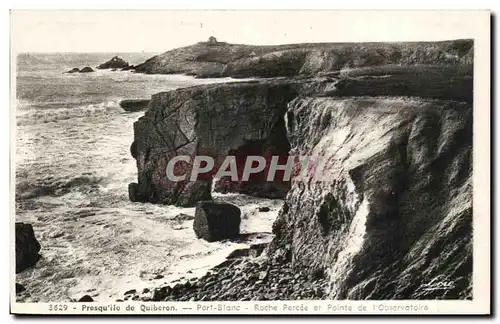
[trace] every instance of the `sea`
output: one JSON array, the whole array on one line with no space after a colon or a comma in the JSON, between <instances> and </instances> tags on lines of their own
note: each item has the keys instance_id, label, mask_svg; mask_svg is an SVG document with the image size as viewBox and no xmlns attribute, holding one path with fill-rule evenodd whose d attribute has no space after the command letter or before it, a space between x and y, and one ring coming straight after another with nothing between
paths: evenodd
<instances>
[{"instance_id":1,"label":"sea","mask_svg":"<svg viewBox=\"0 0 500 324\"><path fill-rule=\"evenodd\" d=\"M209 243L195 237L192 226L195 209L145 203L133 203L128 200L128 183L137 181L137 167L129 149L133 139L133 124L145 112L126 112L118 106L122 99L146 99L155 93L202 84L234 81L230 79L198 79L183 75L146 75L126 71L96 70L96 66L117 55L135 65L143 62L156 53L24 53L16 56L15 99L11 113L16 119L11 124L16 131L12 158L15 177L15 221L31 223L42 248L40 252L41 258L35 266L16 275L16 281L26 287L26 292L16 297L20 302L61 302L74 301L88 294L96 301L107 302L122 298L125 292L132 289L141 291L199 276L222 261L235 249L245 248L254 243L268 242L272 239L271 228L283 201L258 198L235 194L214 194L214 199L234 203L242 209L241 232L249 234L246 239L238 242L225 241ZM82 68L86 66L94 68L94 73L63 73L75 67ZM271 207L270 211L265 213L257 211L260 206Z\"/></svg>"}]
</instances>

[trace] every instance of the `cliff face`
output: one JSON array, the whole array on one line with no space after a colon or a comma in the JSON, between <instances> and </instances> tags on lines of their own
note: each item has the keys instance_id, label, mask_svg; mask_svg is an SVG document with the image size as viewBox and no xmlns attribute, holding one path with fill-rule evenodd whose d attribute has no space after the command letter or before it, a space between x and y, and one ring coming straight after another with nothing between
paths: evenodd
<instances>
[{"instance_id":1,"label":"cliff face","mask_svg":"<svg viewBox=\"0 0 500 324\"><path fill-rule=\"evenodd\" d=\"M204 42L169 51L154 57L139 65L135 68L136 72L152 74L160 74L183 73L200 77L233 77L237 78L254 77L272 77L306 75L312 75L321 72L329 72L347 68L354 68L375 66L391 64L402 65L430 64L437 65L471 64L473 40L455 40L453 41L401 43L338 43L294 44L266 46L231 44L222 42L213 44Z\"/></svg>"},{"instance_id":2,"label":"cliff face","mask_svg":"<svg viewBox=\"0 0 500 324\"><path fill-rule=\"evenodd\" d=\"M287 115L287 129L292 148L291 154L313 154L328 158L326 177L329 181L320 183L310 179L304 182L294 182L273 231L277 235L269 253L275 257L287 256L294 266L321 273L329 279L330 297L336 299L409 299L460 298L471 297L472 249L472 104L463 102L394 97L376 98L311 98L297 99L290 103ZM447 289L434 289L432 281L449 283Z\"/></svg>"},{"instance_id":3,"label":"cliff face","mask_svg":"<svg viewBox=\"0 0 500 324\"><path fill-rule=\"evenodd\" d=\"M291 81L274 80L268 82L230 83L223 86L213 85L194 87L153 95L148 112L134 124L134 143L131 150L137 161L138 171L138 183L135 187L133 200L146 201L184 206L192 206L199 200L211 199L212 177L207 175L196 182L189 181L192 163L179 162L179 169L176 175L187 174L187 181L173 182L167 179L166 171L167 163L172 157L179 155L201 155L213 157L215 161L215 167L220 166L227 155L241 156L243 160L249 155L287 155L289 148L283 117L286 110L286 104L296 96L296 92ZM284 197L290 185L269 183L258 177L247 183L221 181L217 186L222 191L236 191L255 194L266 197Z\"/></svg>"}]
</instances>

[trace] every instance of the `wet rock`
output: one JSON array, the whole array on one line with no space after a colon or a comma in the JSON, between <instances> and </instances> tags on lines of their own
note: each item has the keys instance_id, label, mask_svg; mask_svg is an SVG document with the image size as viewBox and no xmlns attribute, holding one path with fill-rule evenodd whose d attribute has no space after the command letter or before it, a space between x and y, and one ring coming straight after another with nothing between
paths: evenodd
<instances>
[{"instance_id":1,"label":"wet rock","mask_svg":"<svg viewBox=\"0 0 500 324\"><path fill-rule=\"evenodd\" d=\"M25 223L17 222L15 225L15 245L16 267L16 273L22 272L26 269L35 265L38 261L40 257L38 253L41 248L40 244L36 238L32 225Z\"/></svg>"},{"instance_id":2,"label":"wet rock","mask_svg":"<svg viewBox=\"0 0 500 324\"><path fill-rule=\"evenodd\" d=\"M117 56L115 56L108 61L99 65L97 68L100 69L118 69L129 68L130 66L128 62L127 62L123 59Z\"/></svg>"},{"instance_id":3,"label":"wet rock","mask_svg":"<svg viewBox=\"0 0 500 324\"><path fill-rule=\"evenodd\" d=\"M158 288L153 290L152 299L154 301L159 301L163 300L172 293L172 288L169 286L163 286L165 287Z\"/></svg>"},{"instance_id":4,"label":"wet rock","mask_svg":"<svg viewBox=\"0 0 500 324\"><path fill-rule=\"evenodd\" d=\"M233 251L227 256L228 261L230 259L234 259L238 258L247 257L250 255L250 249L237 249Z\"/></svg>"},{"instance_id":5,"label":"wet rock","mask_svg":"<svg viewBox=\"0 0 500 324\"><path fill-rule=\"evenodd\" d=\"M21 284L17 283L16 282L15 287L16 294L20 293L26 290L26 288Z\"/></svg>"},{"instance_id":6,"label":"wet rock","mask_svg":"<svg viewBox=\"0 0 500 324\"><path fill-rule=\"evenodd\" d=\"M171 220L177 222L177 223L181 223L186 221L193 220L195 218L194 216L182 213L180 213L172 218Z\"/></svg>"},{"instance_id":7,"label":"wet rock","mask_svg":"<svg viewBox=\"0 0 500 324\"><path fill-rule=\"evenodd\" d=\"M259 257L263 252L268 245L268 243L260 243L258 244L252 244L250 247L249 255L254 258ZM258 267L259 265L257 264L256 266Z\"/></svg>"},{"instance_id":8,"label":"wet rock","mask_svg":"<svg viewBox=\"0 0 500 324\"><path fill-rule=\"evenodd\" d=\"M270 210L270 208L265 206L264 207L260 207L258 208L259 212L269 212Z\"/></svg>"},{"instance_id":9,"label":"wet rock","mask_svg":"<svg viewBox=\"0 0 500 324\"><path fill-rule=\"evenodd\" d=\"M136 159L137 159L137 144L134 140L134 143L133 141L130 147L130 152L133 158ZM129 186L130 188L130 183ZM136 188L135 190L137 190ZM129 197L130 199L130 196Z\"/></svg>"},{"instance_id":10,"label":"wet rock","mask_svg":"<svg viewBox=\"0 0 500 324\"><path fill-rule=\"evenodd\" d=\"M142 292L144 294L151 292L150 291L150 289L146 288L144 288Z\"/></svg>"},{"instance_id":11,"label":"wet rock","mask_svg":"<svg viewBox=\"0 0 500 324\"><path fill-rule=\"evenodd\" d=\"M66 72L67 73L76 73L80 72L80 69L78 68L72 68L72 69Z\"/></svg>"},{"instance_id":12,"label":"wet rock","mask_svg":"<svg viewBox=\"0 0 500 324\"><path fill-rule=\"evenodd\" d=\"M144 200L142 196L140 194L139 196L138 185L137 183L131 183L128 185L128 189L129 199L131 202L143 202ZM132 147L131 148L132 150Z\"/></svg>"},{"instance_id":13,"label":"wet rock","mask_svg":"<svg viewBox=\"0 0 500 324\"><path fill-rule=\"evenodd\" d=\"M135 294L137 292L136 289L132 289L127 291L123 294L126 295Z\"/></svg>"},{"instance_id":14,"label":"wet rock","mask_svg":"<svg viewBox=\"0 0 500 324\"><path fill-rule=\"evenodd\" d=\"M79 299L78 302L92 302L94 301L92 297L88 295L85 295Z\"/></svg>"},{"instance_id":15,"label":"wet rock","mask_svg":"<svg viewBox=\"0 0 500 324\"><path fill-rule=\"evenodd\" d=\"M156 280L165 278L164 277L164 276L160 274L158 274L153 278Z\"/></svg>"},{"instance_id":16,"label":"wet rock","mask_svg":"<svg viewBox=\"0 0 500 324\"><path fill-rule=\"evenodd\" d=\"M89 68L88 66L83 68L78 72L83 73L87 73L94 72L94 71L90 66Z\"/></svg>"},{"instance_id":17,"label":"wet rock","mask_svg":"<svg viewBox=\"0 0 500 324\"><path fill-rule=\"evenodd\" d=\"M148 99L126 99L128 100L123 100L119 102L120 107L126 111L131 112L135 112L144 110L148 107L150 100Z\"/></svg>"},{"instance_id":18,"label":"wet rock","mask_svg":"<svg viewBox=\"0 0 500 324\"><path fill-rule=\"evenodd\" d=\"M237 206L226 203L219 203L211 201L202 201L197 203L195 213L195 218L193 224L193 228L195 233L198 238L202 238L210 242L233 238L239 235L241 218L241 211Z\"/></svg>"}]
</instances>

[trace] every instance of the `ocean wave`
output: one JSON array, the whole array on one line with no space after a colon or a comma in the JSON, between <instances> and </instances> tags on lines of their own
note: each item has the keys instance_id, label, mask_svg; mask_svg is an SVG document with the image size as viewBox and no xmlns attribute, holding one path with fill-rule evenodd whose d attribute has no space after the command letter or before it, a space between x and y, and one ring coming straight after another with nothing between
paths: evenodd
<instances>
[{"instance_id":1,"label":"ocean wave","mask_svg":"<svg viewBox=\"0 0 500 324\"><path fill-rule=\"evenodd\" d=\"M35 198L43 196L62 196L74 190L87 192L91 191L98 190L100 184L105 178L94 176L82 176L59 179L55 179L52 177L41 179L35 183L31 181L23 181L19 179L21 177L15 177L19 180L16 186L16 200L22 200Z\"/></svg>"},{"instance_id":2,"label":"ocean wave","mask_svg":"<svg viewBox=\"0 0 500 324\"><path fill-rule=\"evenodd\" d=\"M16 124L19 126L31 125L35 124L48 123L77 118L98 116L115 115L123 112L119 105L119 100L114 100L105 102L97 104L92 104L74 107L72 108L51 108L37 109L32 107L32 109L26 109L18 113L16 120Z\"/></svg>"}]
</instances>

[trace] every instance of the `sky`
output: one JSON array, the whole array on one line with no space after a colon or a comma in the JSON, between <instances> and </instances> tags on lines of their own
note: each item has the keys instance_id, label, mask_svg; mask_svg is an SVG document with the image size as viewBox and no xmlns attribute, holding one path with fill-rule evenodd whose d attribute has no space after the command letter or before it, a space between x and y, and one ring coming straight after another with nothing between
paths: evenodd
<instances>
[{"instance_id":1,"label":"sky","mask_svg":"<svg viewBox=\"0 0 500 324\"><path fill-rule=\"evenodd\" d=\"M312 11L222 11L163 11L159 10L141 11L132 10L105 11L11 11L11 49L16 52L160 52L206 40L213 35L220 41L250 44L278 44L312 42L381 41L429 41L462 38L470 38L477 34L476 21L465 16L464 12L416 11Z\"/></svg>"}]
</instances>

